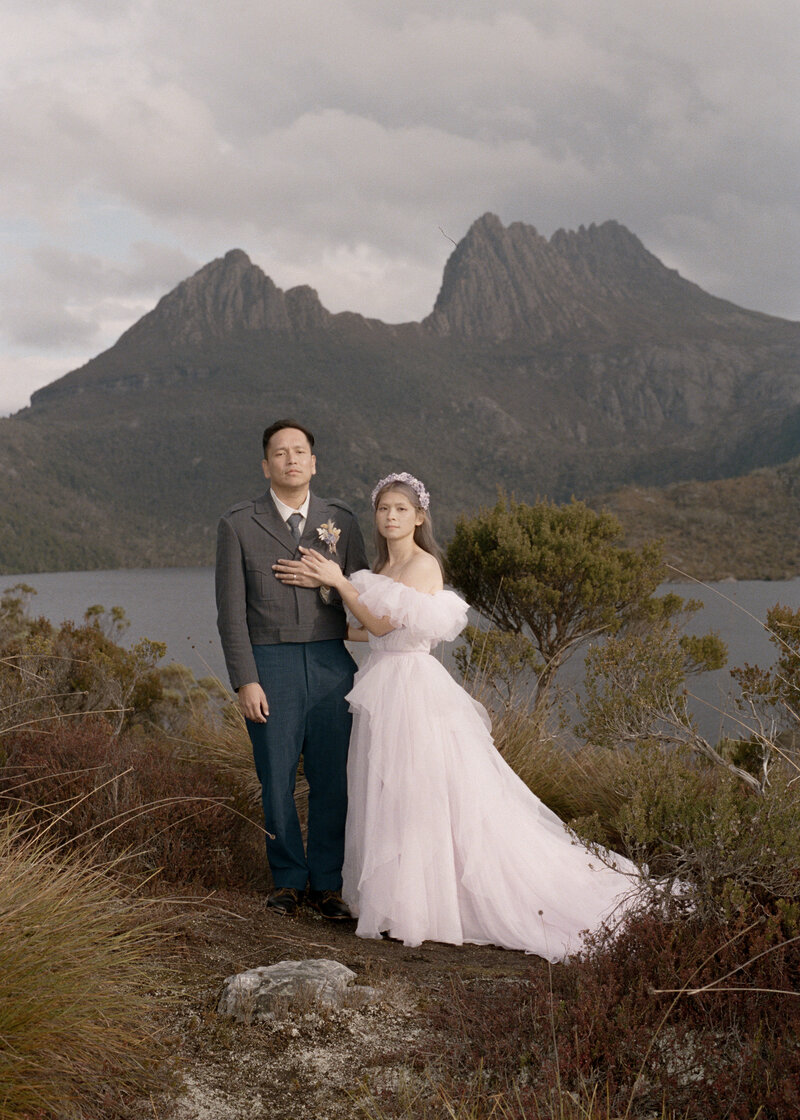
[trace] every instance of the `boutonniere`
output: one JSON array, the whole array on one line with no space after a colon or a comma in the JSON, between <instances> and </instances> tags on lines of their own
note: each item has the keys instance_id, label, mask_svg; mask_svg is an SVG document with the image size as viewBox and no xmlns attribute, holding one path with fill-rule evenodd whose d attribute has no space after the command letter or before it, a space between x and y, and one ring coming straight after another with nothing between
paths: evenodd
<instances>
[{"instance_id":1,"label":"boutonniere","mask_svg":"<svg viewBox=\"0 0 800 1120\"><path fill-rule=\"evenodd\" d=\"M341 529L337 527L332 519L317 527L316 531L321 542L326 545L329 550L332 554L336 554L336 546L341 533Z\"/></svg>"}]
</instances>

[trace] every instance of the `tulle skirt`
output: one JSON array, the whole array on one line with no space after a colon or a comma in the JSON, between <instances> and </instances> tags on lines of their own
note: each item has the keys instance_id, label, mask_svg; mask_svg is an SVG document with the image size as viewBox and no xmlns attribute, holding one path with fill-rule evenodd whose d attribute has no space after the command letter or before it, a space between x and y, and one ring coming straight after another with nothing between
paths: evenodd
<instances>
[{"instance_id":1,"label":"tulle skirt","mask_svg":"<svg viewBox=\"0 0 800 1120\"><path fill-rule=\"evenodd\" d=\"M636 866L608 852L613 868L589 852L511 770L493 745L488 715L428 652L372 651L348 696L355 717L348 766L348 811L343 896L358 919L357 936L378 937L385 933L413 947L425 940L498 945L559 961L580 948L583 933L622 915L636 886Z\"/></svg>"}]
</instances>

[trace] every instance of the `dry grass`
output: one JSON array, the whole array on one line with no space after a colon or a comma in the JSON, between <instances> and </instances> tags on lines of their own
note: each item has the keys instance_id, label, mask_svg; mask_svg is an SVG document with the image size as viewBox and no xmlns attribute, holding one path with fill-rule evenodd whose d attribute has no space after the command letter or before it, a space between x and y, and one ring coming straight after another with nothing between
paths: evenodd
<instances>
[{"instance_id":1,"label":"dry grass","mask_svg":"<svg viewBox=\"0 0 800 1120\"><path fill-rule=\"evenodd\" d=\"M188 761L211 766L218 773L227 777L234 786L242 791L249 806L253 807L259 817L261 813L261 786L255 770L252 749L244 717L236 704L229 703L219 713L211 714L206 707L196 709L189 720L185 732L176 742L180 756ZM308 806L308 784L303 774L302 761L296 779L295 796L301 827L305 834Z\"/></svg>"},{"instance_id":2,"label":"dry grass","mask_svg":"<svg viewBox=\"0 0 800 1120\"><path fill-rule=\"evenodd\" d=\"M193 712L182 736L173 738L181 756L191 762L200 762L211 765L217 772L227 775L244 794L248 802L255 806L261 806L261 788L254 766L251 746L244 718L237 705L230 703L216 716L202 708Z\"/></svg>"},{"instance_id":3,"label":"dry grass","mask_svg":"<svg viewBox=\"0 0 800 1120\"><path fill-rule=\"evenodd\" d=\"M109 869L34 829L24 814L8 814L0 818L0 1052L0 1119L9 1120L46 1115L110 1120L127 1093L140 1093L164 1081L158 1065L159 1044L152 1031L152 1006L147 994L154 981L147 960L158 932L150 905L127 894L111 877Z\"/></svg>"},{"instance_id":4,"label":"dry grass","mask_svg":"<svg viewBox=\"0 0 800 1120\"><path fill-rule=\"evenodd\" d=\"M505 709L493 717L493 732L496 745L505 760L544 803L566 821L597 814L604 821L614 820L622 804L621 779L628 766L627 753L588 745L571 751L543 733L538 721L533 713L520 709Z\"/></svg>"},{"instance_id":5,"label":"dry grass","mask_svg":"<svg viewBox=\"0 0 800 1120\"><path fill-rule=\"evenodd\" d=\"M360 1103L360 1109L366 1120L627 1120L627 1116L620 1113L596 1085L584 1085L577 1091L558 1088L536 1100L523 1100L518 1092L497 1092L485 1083L482 1070L478 1069L471 1084L456 1095L445 1090L431 1073L421 1083L409 1084L401 1090L388 1111L375 1097ZM678 1115L664 1106L660 1112L648 1111L648 1120L679 1120Z\"/></svg>"}]
</instances>

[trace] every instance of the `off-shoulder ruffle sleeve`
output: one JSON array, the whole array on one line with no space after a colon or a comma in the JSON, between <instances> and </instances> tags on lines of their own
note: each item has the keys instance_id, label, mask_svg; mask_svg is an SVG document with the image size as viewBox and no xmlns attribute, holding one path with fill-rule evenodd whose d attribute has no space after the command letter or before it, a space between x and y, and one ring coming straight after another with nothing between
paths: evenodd
<instances>
[{"instance_id":1,"label":"off-shoulder ruffle sleeve","mask_svg":"<svg viewBox=\"0 0 800 1120\"><path fill-rule=\"evenodd\" d=\"M355 572L350 578L359 594L359 598L365 607L378 617L388 617L396 628L401 628L422 639L434 642L454 640L467 623L468 604L453 591L443 590L430 595L368 570Z\"/></svg>"}]
</instances>

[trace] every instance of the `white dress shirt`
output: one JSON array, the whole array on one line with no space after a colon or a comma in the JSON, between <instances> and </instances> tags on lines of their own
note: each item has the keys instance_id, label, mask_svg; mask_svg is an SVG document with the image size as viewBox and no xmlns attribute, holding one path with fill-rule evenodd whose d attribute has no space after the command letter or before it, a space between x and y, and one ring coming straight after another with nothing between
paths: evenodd
<instances>
[{"instance_id":1,"label":"white dress shirt","mask_svg":"<svg viewBox=\"0 0 800 1120\"><path fill-rule=\"evenodd\" d=\"M306 498L300 507L294 508L289 506L277 497L274 491L270 487L270 493L273 501L280 516L284 520L291 533L291 528L288 524L288 518L295 513L300 513L302 517L299 527L299 532L301 537L305 529L308 513L310 498L310 491L307 492Z\"/></svg>"}]
</instances>

